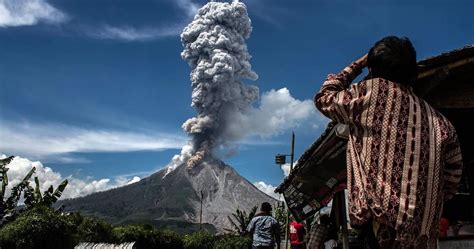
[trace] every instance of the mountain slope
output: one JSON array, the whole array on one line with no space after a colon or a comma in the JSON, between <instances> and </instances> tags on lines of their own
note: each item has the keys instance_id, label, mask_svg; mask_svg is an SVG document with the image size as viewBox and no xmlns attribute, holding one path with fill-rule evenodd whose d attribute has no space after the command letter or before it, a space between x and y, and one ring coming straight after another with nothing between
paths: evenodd
<instances>
[{"instance_id":1,"label":"mountain slope","mask_svg":"<svg viewBox=\"0 0 474 249\"><path fill-rule=\"evenodd\" d=\"M85 197L61 201L60 204L65 204L65 211L79 211L83 214L97 216L118 224L125 223L146 222L151 223L159 227L165 227L187 229L199 222L200 204L200 190L203 194L203 223L213 224L219 231L229 226L227 217L238 208L246 210L265 201L272 203L277 201L262 192L240 175L231 167L218 160L214 160L210 162L204 162L190 170L183 164L165 176L166 170L162 170L136 183L107 191L92 194Z\"/></svg>"}]
</instances>

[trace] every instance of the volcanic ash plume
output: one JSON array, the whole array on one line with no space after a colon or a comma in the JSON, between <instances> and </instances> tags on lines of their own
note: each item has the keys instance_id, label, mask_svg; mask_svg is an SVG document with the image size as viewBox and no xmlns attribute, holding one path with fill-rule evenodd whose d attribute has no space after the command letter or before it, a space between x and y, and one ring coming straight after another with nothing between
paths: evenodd
<instances>
[{"instance_id":1,"label":"volcanic ash plume","mask_svg":"<svg viewBox=\"0 0 474 249\"><path fill-rule=\"evenodd\" d=\"M250 59L245 40L249 38L252 29L245 5L239 2L226 3L218 2L209 2L199 10L193 21L185 28L181 35L181 40L184 47L182 58L188 62L191 68L190 78L192 82L192 104L198 112L197 116L189 119L183 123L182 128L191 136L191 141L182 150L181 155L174 157L172 164L187 162L188 167L193 167L212 155L214 149L220 145L224 145L229 139L226 134L232 114L247 112L251 105L258 97L258 87L243 85L239 80L246 79L256 80L258 76L251 68Z\"/></svg>"}]
</instances>

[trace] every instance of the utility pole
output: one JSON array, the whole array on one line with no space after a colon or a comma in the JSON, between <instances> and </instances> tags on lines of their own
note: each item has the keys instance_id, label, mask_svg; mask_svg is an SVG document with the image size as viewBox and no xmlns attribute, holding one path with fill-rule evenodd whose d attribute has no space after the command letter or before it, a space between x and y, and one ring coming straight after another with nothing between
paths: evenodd
<instances>
[{"instance_id":1,"label":"utility pole","mask_svg":"<svg viewBox=\"0 0 474 249\"><path fill-rule=\"evenodd\" d=\"M291 153L290 155L278 154L276 155L275 160L276 164L279 164L280 166L286 163L286 156L290 156L291 158L290 167L290 172L289 170L290 175L293 169L294 155L295 135L293 131L292 133ZM288 205L286 205L287 207L286 221L285 238L285 248L288 249L288 245L289 225L289 219L290 213Z\"/></svg>"},{"instance_id":2,"label":"utility pole","mask_svg":"<svg viewBox=\"0 0 474 249\"><path fill-rule=\"evenodd\" d=\"M201 189L200 194L200 213L199 226L199 230L202 230L202 215L203 199L203 192Z\"/></svg>"},{"instance_id":3,"label":"utility pole","mask_svg":"<svg viewBox=\"0 0 474 249\"><path fill-rule=\"evenodd\" d=\"M289 245L288 241L289 233L289 223L290 211L288 205L287 206L287 211L286 224L285 243L285 248L288 249L288 245ZM290 175L293 169L294 155L294 153L295 135L293 131L292 133L292 138L291 151L291 155L290 169L289 173Z\"/></svg>"}]
</instances>

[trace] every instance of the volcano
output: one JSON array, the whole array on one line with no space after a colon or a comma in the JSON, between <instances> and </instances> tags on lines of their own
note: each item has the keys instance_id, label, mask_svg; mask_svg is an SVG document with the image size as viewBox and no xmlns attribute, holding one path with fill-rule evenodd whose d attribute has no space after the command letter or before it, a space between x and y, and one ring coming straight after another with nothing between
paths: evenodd
<instances>
[{"instance_id":1,"label":"volcano","mask_svg":"<svg viewBox=\"0 0 474 249\"><path fill-rule=\"evenodd\" d=\"M179 166L174 170L168 173L166 168L155 173L136 183L79 198L63 200L59 204L64 206L64 211L77 211L85 215L93 216L105 219L114 224L147 223L159 228L170 228L184 233L196 230L199 226L201 203L201 191L203 204L202 213L202 221L210 230L222 231L230 225L227 217L238 208L247 211L263 202L268 202L275 204L276 200L257 189L254 185L237 173L232 167L217 159L205 161L190 169L184 164Z\"/></svg>"}]
</instances>

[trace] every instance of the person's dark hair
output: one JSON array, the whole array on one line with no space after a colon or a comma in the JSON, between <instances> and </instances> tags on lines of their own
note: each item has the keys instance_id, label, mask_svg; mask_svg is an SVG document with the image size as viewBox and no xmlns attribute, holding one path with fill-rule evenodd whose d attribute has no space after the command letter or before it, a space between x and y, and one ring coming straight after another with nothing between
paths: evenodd
<instances>
[{"instance_id":1,"label":"person's dark hair","mask_svg":"<svg viewBox=\"0 0 474 249\"><path fill-rule=\"evenodd\" d=\"M266 202L264 202L261 204L260 211L271 213L270 212L272 211L272 207L270 203Z\"/></svg>"},{"instance_id":2,"label":"person's dark hair","mask_svg":"<svg viewBox=\"0 0 474 249\"><path fill-rule=\"evenodd\" d=\"M417 75L417 71L416 52L412 44L408 38L404 37L400 38L395 36L388 36L375 43L375 44L370 50L368 54L367 65L371 72L371 78L375 78L380 77L395 82L406 85L410 85L415 82Z\"/></svg>"}]
</instances>

